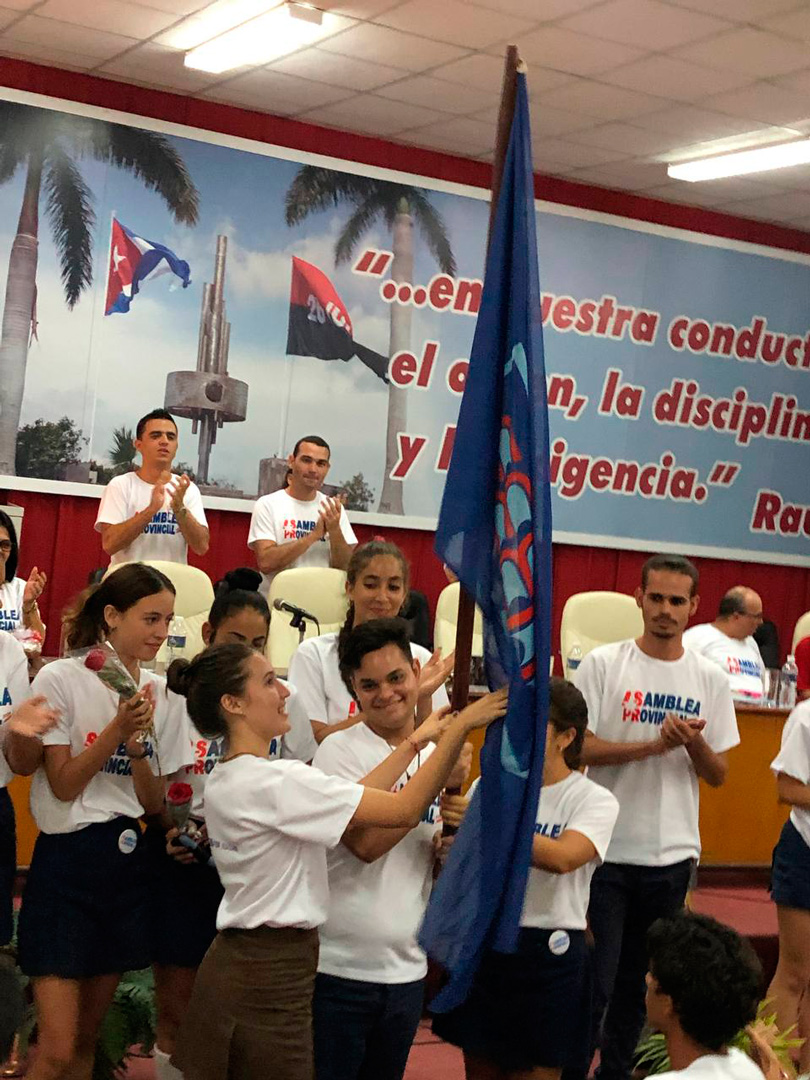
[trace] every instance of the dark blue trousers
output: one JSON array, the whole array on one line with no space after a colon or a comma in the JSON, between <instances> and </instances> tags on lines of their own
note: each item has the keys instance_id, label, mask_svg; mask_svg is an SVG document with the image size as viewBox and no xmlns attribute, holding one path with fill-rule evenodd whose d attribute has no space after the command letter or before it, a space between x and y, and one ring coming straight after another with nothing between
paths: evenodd
<instances>
[{"instance_id":1,"label":"dark blue trousers","mask_svg":"<svg viewBox=\"0 0 810 1080\"><path fill-rule=\"evenodd\" d=\"M592 879L588 917L594 940L594 987L591 1026L591 1060L597 1047L600 1051L600 1063L596 1075L601 1080L629 1080L636 1047L644 1024L647 963L646 934L655 920L675 913L683 907L690 880L692 859L667 866L655 867L606 863L597 869ZM565 1070L563 1080L585 1080L586 1074Z\"/></svg>"},{"instance_id":2,"label":"dark blue trousers","mask_svg":"<svg viewBox=\"0 0 810 1080\"><path fill-rule=\"evenodd\" d=\"M410 1049L422 1015L424 998L424 980L401 984L370 983L319 973L316 980L313 1004L313 1026L316 1080L402 1080Z\"/></svg>"}]
</instances>

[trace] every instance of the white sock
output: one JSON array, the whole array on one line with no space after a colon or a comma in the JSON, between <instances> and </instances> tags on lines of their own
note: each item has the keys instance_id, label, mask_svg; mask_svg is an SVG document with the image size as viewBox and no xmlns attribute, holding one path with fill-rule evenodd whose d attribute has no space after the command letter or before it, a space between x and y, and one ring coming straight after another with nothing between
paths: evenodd
<instances>
[{"instance_id":1,"label":"white sock","mask_svg":"<svg viewBox=\"0 0 810 1080\"><path fill-rule=\"evenodd\" d=\"M183 1080L183 1075L171 1062L169 1054L155 1046L154 1051L154 1055L155 1069L157 1080Z\"/></svg>"}]
</instances>

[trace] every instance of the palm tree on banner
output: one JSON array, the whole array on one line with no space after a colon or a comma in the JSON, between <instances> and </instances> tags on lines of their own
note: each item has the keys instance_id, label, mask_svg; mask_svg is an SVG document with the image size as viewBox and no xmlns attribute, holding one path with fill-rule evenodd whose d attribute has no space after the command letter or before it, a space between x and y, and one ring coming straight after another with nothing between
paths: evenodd
<instances>
[{"instance_id":1,"label":"palm tree on banner","mask_svg":"<svg viewBox=\"0 0 810 1080\"><path fill-rule=\"evenodd\" d=\"M391 230L393 257L390 276L397 283L412 283L414 258L413 233L415 224L443 273L455 275L456 266L445 224L423 190L413 186L345 173L320 167L305 166L300 169L287 192L285 214L287 226L298 224L311 214L345 203L354 208L334 246L335 266L348 262L362 238L380 217ZM399 457L399 434L407 429L407 390L389 385L385 469L378 512L403 515L402 480L392 479L390 474ZM412 307L393 302L390 313L389 357L410 347Z\"/></svg>"},{"instance_id":2,"label":"palm tree on banner","mask_svg":"<svg viewBox=\"0 0 810 1080\"><path fill-rule=\"evenodd\" d=\"M133 444L134 434L133 430L123 425L114 429L112 436L112 444L108 451L108 456L113 468L113 475L119 475L131 471L134 465L136 455L136 451Z\"/></svg>"},{"instance_id":3,"label":"palm tree on banner","mask_svg":"<svg viewBox=\"0 0 810 1080\"><path fill-rule=\"evenodd\" d=\"M71 310L92 282L92 233L95 222L93 195L82 176L78 162L87 158L126 170L161 197L177 222L193 225L198 217L198 193L182 160L168 140L158 133L4 101L0 103L0 184L10 181L20 169L26 173L23 200L9 261L0 343L0 473L14 474L16 438L25 385L29 340L36 331L36 281L38 257L39 212L42 198L59 258L66 303Z\"/></svg>"}]
</instances>

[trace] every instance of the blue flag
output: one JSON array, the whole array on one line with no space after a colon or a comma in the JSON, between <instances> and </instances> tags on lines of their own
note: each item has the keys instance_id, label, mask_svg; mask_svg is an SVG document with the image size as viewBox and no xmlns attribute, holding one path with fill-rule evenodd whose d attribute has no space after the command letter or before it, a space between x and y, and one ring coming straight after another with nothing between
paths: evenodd
<instances>
[{"instance_id":1,"label":"blue flag","mask_svg":"<svg viewBox=\"0 0 810 1080\"><path fill-rule=\"evenodd\" d=\"M548 468L548 426L526 74L519 74L512 128L486 266L483 295L437 531L436 550L476 600L486 619L486 664L491 685L510 685L508 714L489 728L481 756L482 778L432 896L420 934L421 945L446 971L450 979L431 1006L438 1013L457 1007L466 997L485 947L508 953L516 948L530 861L542 776L548 696L551 612L551 507Z\"/></svg>"}]
</instances>

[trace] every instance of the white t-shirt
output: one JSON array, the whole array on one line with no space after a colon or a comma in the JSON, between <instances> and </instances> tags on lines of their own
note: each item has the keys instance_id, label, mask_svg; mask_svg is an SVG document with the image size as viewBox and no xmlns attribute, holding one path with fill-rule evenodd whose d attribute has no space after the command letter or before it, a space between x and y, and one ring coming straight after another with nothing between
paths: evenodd
<instances>
[{"instance_id":1,"label":"white t-shirt","mask_svg":"<svg viewBox=\"0 0 810 1080\"><path fill-rule=\"evenodd\" d=\"M334 725L357 713L360 709L346 687L340 674L338 658L338 634L334 632L307 639L299 645L289 661L288 681L295 686L310 719ZM433 694L431 707L435 710L449 703L446 689L443 684ZM424 666L430 659L431 655L428 650L417 644L411 644L412 655Z\"/></svg>"},{"instance_id":2,"label":"white t-shirt","mask_svg":"<svg viewBox=\"0 0 810 1080\"><path fill-rule=\"evenodd\" d=\"M597 857L575 870L563 875L537 868L530 868L521 924L526 927L579 930L585 929L591 879L598 863L604 860L619 811L618 801L612 793L577 771L558 783L542 786L534 833L556 840L569 830L580 833L592 842L597 852Z\"/></svg>"},{"instance_id":3,"label":"white t-shirt","mask_svg":"<svg viewBox=\"0 0 810 1080\"><path fill-rule=\"evenodd\" d=\"M206 823L214 859L225 893L217 914L217 928L293 927L307 929L319 926L326 918L329 896L325 850L338 844L362 797L363 787L339 778L325 776L321 771L297 761L271 760L246 754L218 763L206 785Z\"/></svg>"},{"instance_id":4,"label":"white t-shirt","mask_svg":"<svg viewBox=\"0 0 810 1080\"><path fill-rule=\"evenodd\" d=\"M750 1057L739 1049L731 1047L725 1054L707 1054L697 1059L685 1069L668 1071L658 1074L657 1080L763 1080L763 1073Z\"/></svg>"},{"instance_id":5,"label":"white t-shirt","mask_svg":"<svg viewBox=\"0 0 810 1080\"><path fill-rule=\"evenodd\" d=\"M294 499L283 489L261 497L256 503L252 513L248 541L249 548L258 540L270 540L280 545L304 538L315 529L320 515L320 509L328 497L318 491L313 499L305 501ZM307 551L286 567L328 567L332 564L328 532L324 537L311 545ZM341 508L340 527L345 541L351 545L357 544L357 538L353 531L344 508ZM261 591L266 595L276 573L263 575Z\"/></svg>"},{"instance_id":6,"label":"white t-shirt","mask_svg":"<svg viewBox=\"0 0 810 1080\"><path fill-rule=\"evenodd\" d=\"M119 697L77 658L66 658L52 662L39 671L32 686L32 694L45 696L51 706L62 713L57 725L43 737L44 746L67 745L75 757L90 745L116 715ZM52 794L43 765L34 774L31 792L31 810L39 828L45 833L70 833L94 823L107 821L119 816L140 817L144 810L137 798L125 746L121 744L73 801L62 801ZM139 688L154 682L154 723L158 744L148 737L145 744L153 774L168 776L194 761L184 699L167 690L164 677L141 669Z\"/></svg>"},{"instance_id":7,"label":"white t-shirt","mask_svg":"<svg viewBox=\"0 0 810 1080\"><path fill-rule=\"evenodd\" d=\"M742 640L730 637L710 623L694 626L683 634L683 645L698 652L726 672L733 697L741 703L759 704L762 698L764 665L759 648L752 635Z\"/></svg>"},{"instance_id":8,"label":"white t-shirt","mask_svg":"<svg viewBox=\"0 0 810 1080\"><path fill-rule=\"evenodd\" d=\"M720 754L740 743L735 713L727 678L718 667L688 648L677 661L663 661L646 656L632 639L598 647L584 657L573 679L588 704L589 730L608 742L638 743L658 740L661 726L669 712L685 720L706 720L703 736L711 749ZM686 749L680 746L662 755L620 765L591 766L588 771L590 778L612 791L619 801L619 815L605 861L635 865L664 866L700 856L700 840L698 820L698 776Z\"/></svg>"},{"instance_id":9,"label":"white t-shirt","mask_svg":"<svg viewBox=\"0 0 810 1080\"><path fill-rule=\"evenodd\" d=\"M166 490L163 509L157 512L145 527L142 534L129 545L111 556L110 565L131 561L152 560L187 563L187 544L171 506L171 491ZM146 508L151 501L153 485L144 481L134 471L113 478L106 487L102 496L95 526L100 533L103 524L120 524ZM185 493L184 504L191 516L202 526L208 526L199 489L192 481ZM171 484L176 484L180 477L172 473Z\"/></svg>"},{"instance_id":10,"label":"white t-shirt","mask_svg":"<svg viewBox=\"0 0 810 1080\"><path fill-rule=\"evenodd\" d=\"M425 955L415 939L431 892L434 862L433 837L442 824L438 798L427 810L420 824L409 832L388 853L369 864L358 858L342 843L327 854L330 897L328 918L320 931L319 972L366 982L394 984L416 981L426 976L427 966ZM330 735L319 747L313 765L326 773L360 781L391 754L392 746L363 723ZM400 790L434 749L432 743L416 757L391 790Z\"/></svg>"},{"instance_id":11,"label":"white t-shirt","mask_svg":"<svg viewBox=\"0 0 810 1080\"><path fill-rule=\"evenodd\" d=\"M14 577L10 582L6 581L0 587L0 630L10 632L22 627L24 623L23 616L23 600L26 581L20 577Z\"/></svg>"},{"instance_id":12,"label":"white t-shirt","mask_svg":"<svg viewBox=\"0 0 810 1080\"><path fill-rule=\"evenodd\" d=\"M783 773L805 784L810 784L810 698L800 703L791 713L783 729L780 751L770 766L774 773ZM810 809L802 807L792 806L790 814L790 819L806 844L810 845Z\"/></svg>"},{"instance_id":13,"label":"white t-shirt","mask_svg":"<svg viewBox=\"0 0 810 1080\"><path fill-rule=\"evenodd\" d=\"M5 720L15 707L31 696L28 674L28 662L22 646L9 632L0 631L0 720ZM2 743L5 732L0 726L0 788L5 787L12 780L13 774L2 751Z\"/></svg>"},{"instance_id":14,"label":"white t-shirt","mask_svg":"<svg viewBox=\"0 0 810 1080\"><path fill-rule=\"evenodd\" d=\"M267 757L298 760L308 763L314 758L317 747L310 722L294 688L287 686L290 691L285 707L291 727L283 736L272 738ZM183 780L192 786L194 793L191 813L195 817L204 819L204 791L207 778L224 753L224 738L208 739L199 733L190 718L187 719L193 747L194 763L185 767ZM282 685L288 685L281 680Z\"/></svg>"}]
</instances>

